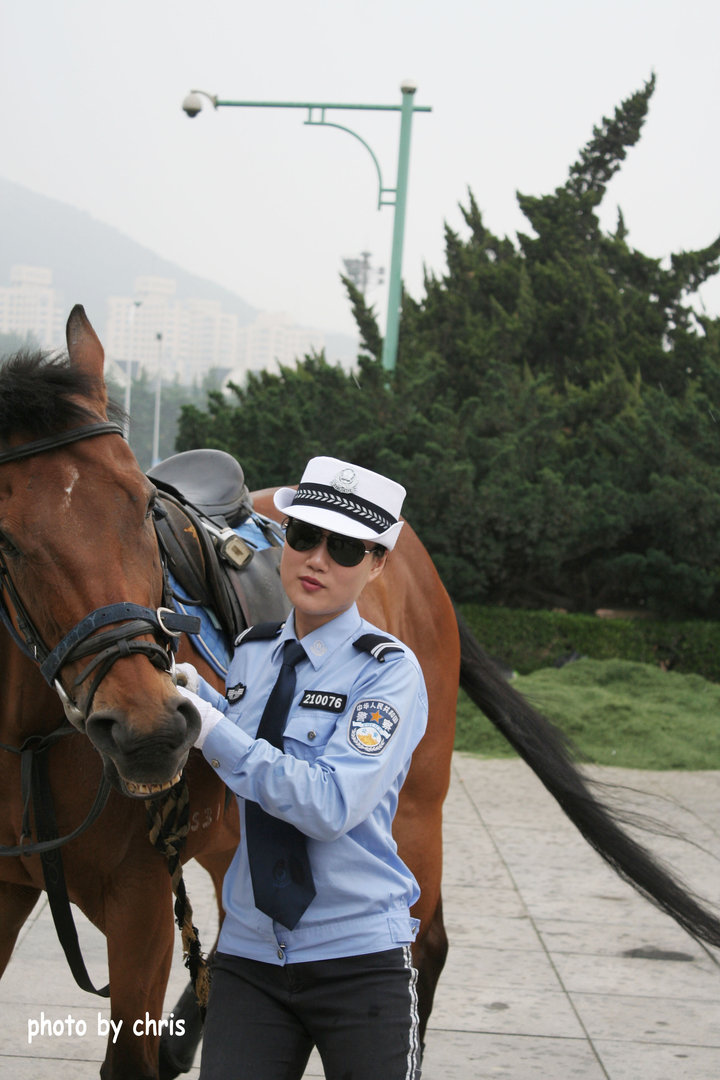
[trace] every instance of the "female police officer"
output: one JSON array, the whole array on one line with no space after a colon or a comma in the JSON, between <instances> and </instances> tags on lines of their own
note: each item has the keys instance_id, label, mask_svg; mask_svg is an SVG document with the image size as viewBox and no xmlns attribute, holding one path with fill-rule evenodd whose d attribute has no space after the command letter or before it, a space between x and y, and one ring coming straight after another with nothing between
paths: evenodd
<instances>
[{"instance_id":1,"label":"female police officer","mask_svg":"<svg viewBox=\"0 0 720 1080\"><path fill-rule=\"evenodd\" d=\"M415 1080L420 1075L414 971L409 954L418 926L409 911L419 894L416 880L398 856L391 829L399 792L427 720L427 695L417 659L405 646L360 618L355 602L365 586L380 575L402 527L399 516L405 489L388 478L335 458L319 457L309 461L297 491L285 487L275 494L275 505L288 516L280 576L293 609L285 625L252 627L237 641L223 699L190 668L186 693L199 710L203 724L197 746L240 801L241 841L224 881L224 918L214 970L203 1043L201 1080L301 1080L313 1045L318 1048L328 1080Z\"/></svg>"}]
</instances>

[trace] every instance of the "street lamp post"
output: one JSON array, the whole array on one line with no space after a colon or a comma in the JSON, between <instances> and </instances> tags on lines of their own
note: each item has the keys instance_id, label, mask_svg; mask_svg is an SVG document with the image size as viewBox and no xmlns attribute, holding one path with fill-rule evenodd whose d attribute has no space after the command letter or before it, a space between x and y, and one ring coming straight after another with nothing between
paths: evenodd
<instances>
[{"instance_id":1,"label":"street lamp post","mask_svg":"<svg viewBox=\"0 0 720 1080\"><path fill-rule=\"evenodd\" d=\"M159 462L160 458L159 454L160 432L161 398L162 376L162 340L163 336L161 332L156 332L156 338L158 345L158 364L156 378L154 409L153 436L151 457L153 466Z\"/></svg>"},{"instance_id":2,"label":"street lamp post","mask_svg":"<svg viewBox=\"0 0 720 1080\"><path fill-rule=\"evenodd\" d=\"M131 401L132 379L132 356L134 352L134 318L138 309L142 304L142 300L133 300L129 309L127 318L128 326L128 337L126 355L126 381L124 397L124 410L125 414L124 425L124 436L127 442L129 440Z\"/></svg>"},{"instance_id":3,"label":"street lamp post","mask_svg":"<svg viewBox=\"0 0 720 1080\"><path fill-rule=\"evenodd\" d=\"M307 109L307 117L304 123L308 125L332 127L345 131L360 141L370 154L377 172L379 188L378 209L385 205L394 206L393 234L389 283L386 332L383 346L382 363L385 370L392 371L396 364L402 287L402 259L406 210L412 117L414 112L431 112L431 107L413 105L416 84L406 80L401 86L402 100L401 105L379 105L283 102L240 101L224 100L200 90L192 90L183 101L183 110L193 119L202 109L202 97L207 98L215 109L224 107L280 108ZM384 186L380 166L374 153L366 141L353 130L343 125L326 120L325 115L328 110L383 111L401 111L401 121L396 184L394 188Z\"/></svg>"}]
</instances>

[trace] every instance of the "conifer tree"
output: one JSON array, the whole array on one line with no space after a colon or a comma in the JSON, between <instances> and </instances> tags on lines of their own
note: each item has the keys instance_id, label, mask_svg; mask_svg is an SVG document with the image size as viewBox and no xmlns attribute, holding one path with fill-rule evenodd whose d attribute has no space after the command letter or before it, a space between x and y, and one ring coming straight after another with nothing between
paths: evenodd
<instances>
[{"instance_id":1,"label":"conifer tree","mask_svg":"<svg viewBox=\"0 0 720 1080\"><path fill-rule=\"evenodd\" d=\"M446 268L444 275L426 274L420 300L404 295L397 367L391 379L380 367L382 340L374 314L352 282L344 281L360 332L362 353L352 374L328 364L323 356L309 356L295 368L251 378L231 399L212 395L207 412L185 409L179 446L221 445L243 460L252 487L292 481L312 453L331 453L389 473L408 487L405 512L428 548L455 599L584 610L615 604L678 614L720 615L720 320L695 313L692 295L720 267L720 237L699 251L674 253L667 263L634 249L622 211L613 232L604 232L597 215L609 183L639 139L655 85L654 75L595 128L561 186L546 196L517 195L530 228L513 240L492 235L471 190L462 211L463 232L445 228Z\"/></svg>"}]
</instances>

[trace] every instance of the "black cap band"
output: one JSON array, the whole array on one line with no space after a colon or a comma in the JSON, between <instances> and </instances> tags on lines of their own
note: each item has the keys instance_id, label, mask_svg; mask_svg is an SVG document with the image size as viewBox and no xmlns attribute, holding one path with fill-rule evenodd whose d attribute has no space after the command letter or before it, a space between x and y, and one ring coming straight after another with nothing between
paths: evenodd
<instances>
[{"instance_id":1,"label":"black cap band","mask_svg":"<svg viewBox=\"0 0 720 1080\"><path fill-rule=\"evenodd\" d=\"M293 499L291 506L303 505L316 506L340 513L370 528L379 534L384 532L397 523L397 519L393 517L377 505L354 494L341 492L330 486L318 484L305 484L301 483Z\"/></svg>"}]
</instances>

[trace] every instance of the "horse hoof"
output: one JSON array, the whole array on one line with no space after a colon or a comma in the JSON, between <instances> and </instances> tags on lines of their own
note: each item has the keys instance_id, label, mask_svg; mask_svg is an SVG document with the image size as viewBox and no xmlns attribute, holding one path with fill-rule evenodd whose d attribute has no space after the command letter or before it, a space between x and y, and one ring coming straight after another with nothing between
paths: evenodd
<instances>
[{"instance_id":1,"label":"horse hoof","mask_svg":"<svg viewBox=\"0 0 720 1080\"><path fill-rule=\"evenodd\" d=\"M185 1022L183 1035L174 1034L170 1035L166 1028L161 1037L159 1051L159 1080L171 1080L191 1069L202 1034L203 1023L192 985L188 984L173 1010L176 1021L181 1017Z\"/></svg>"}]
</instances>

